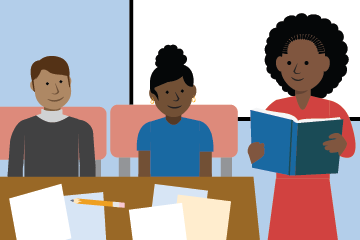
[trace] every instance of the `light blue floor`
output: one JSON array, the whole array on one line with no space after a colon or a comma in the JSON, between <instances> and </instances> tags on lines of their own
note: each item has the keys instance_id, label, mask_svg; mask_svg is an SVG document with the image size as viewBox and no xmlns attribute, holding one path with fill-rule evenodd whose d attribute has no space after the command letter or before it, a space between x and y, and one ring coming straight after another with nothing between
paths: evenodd
<instances>
[{"instance_id":1,"label":"light blue floor","mask_svg":"<svg viewBox=\"0 0 360 240\"><path fill-rule=\"evenodd\" d=\"M359 156L356 152L352 158L340 158L339 174L332 175L330 180L332 188L334 207L339 240L360 239L360 233L358 229L360 225L360 192L359 188L360 180L360 176L359 172L360 166ZM253 176L255 180L255 188L257 203L258 215L261 240L266 240L268 235L272 203L275 181L275 174L268 172L255 169L252 169L247 153L247 148L250 143L250 122L239 122L239 132L238 153L233 159L233 176ZM116 158L112 158L102 162L102 176L118 176L118 162ZM213 159L213 176L220 176L220 159ZM0 161L0 176L7 176L7 161ZM131 176L137 176L137 159L131 159ZM355 136L360 136L360 122L353 122Z\"/></svg>"}]
</instances>

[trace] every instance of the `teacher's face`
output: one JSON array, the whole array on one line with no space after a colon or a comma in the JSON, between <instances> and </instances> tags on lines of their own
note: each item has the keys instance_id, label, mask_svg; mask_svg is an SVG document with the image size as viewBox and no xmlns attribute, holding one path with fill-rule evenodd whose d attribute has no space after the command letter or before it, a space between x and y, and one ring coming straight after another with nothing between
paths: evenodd
<instances>
[{"instance_id":1,"label":"teacher's face","mask_svg":"<svg viewBox=\"0 0 360 240\"><path fill-rule=\"evenodd\" d=\"M177 80L165 83L154 88L158 95L158 99L150 90L150 98L153 98L158 109L167 116L172 117L178 117L185 113L190 106L193 98L196 94L196 86L191 86L193 87L187 85L182 77Z\"/></svg>"},{"instance_id":2,"label":"teacher's face","mask_svg":"<svg viewBox=\"0 0 360 240\"><path fill-rule=\"evenodd\" d=\"M307 91L312 89L318 85L322 79L324 74L328 70L330 63L329 58L323 54L319 54L317 49L314 43L308 40L295 40L289 44L287 54L283 54L277 58L276 63L277 68L281 73L283 78L288 85L290 87L296 91L299 92Z\"/></svg>"}]
</instances>

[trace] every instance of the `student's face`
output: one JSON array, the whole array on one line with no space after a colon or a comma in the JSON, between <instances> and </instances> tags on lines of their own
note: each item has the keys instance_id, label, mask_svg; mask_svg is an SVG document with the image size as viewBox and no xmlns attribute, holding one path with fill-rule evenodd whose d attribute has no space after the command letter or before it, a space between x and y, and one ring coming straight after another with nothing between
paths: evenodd
<instances>
[{"instance_id":1,"label":"student's face","mask_svg":"<svg viewBox=\"0 0 360 240\"><path fill-rule=\"evenodd\" d=\"M157 87L155 89L158 95L158 98L150 92L150 98L153 98L158 109L167 116L172 117L178 117L182 115L190 106L193 98L196 94L196 87L194 86L190 87L185 83L182 77L175 81L168 82Z\"/></svg>"},{"instance_id":2,"label":"student's face","mask_svg":"<svg viewBox=\"0 0 360 240\"><path fill-rule=\"evenodd\" d=\"M38 102L47 110L58 110L62 108L69 100L71 95L71 89L69 84L69 80L71 84L71 79L64 75L59 75L50 73L46 70L42 70L39 75L34 81L34 89L32 83L30 83L31 89L35 91L35 94Z\"/></svg>"},{"instance_id":3,"label":"student's face","mask_svg":"<svg viewBox=\"0 0 360 240\"><path fill-rule=\"evenodd\" d=\"M319 54L315 45L315 44L308 40L295 40L289 44L288 49L288 53L281 56L277 58L276 63L277 68L281 73L283 78L288 85L297 92L301 92L310 90L319 84L323 77L324 73L328 70L330 63L330 59L324 55L326 54Z\"/></svg>"}]
</instances>

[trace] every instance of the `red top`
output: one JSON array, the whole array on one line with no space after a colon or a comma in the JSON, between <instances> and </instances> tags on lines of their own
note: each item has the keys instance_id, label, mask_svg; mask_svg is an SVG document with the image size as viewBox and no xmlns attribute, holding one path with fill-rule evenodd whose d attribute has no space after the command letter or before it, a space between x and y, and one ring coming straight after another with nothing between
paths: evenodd
<instances>
[{"instance_id":1,"label":"red top","mask_svg":"<svg viewBox=\"0 0 360 240\"><path fill-rule=\"evenodd\" d=\"M345 110L338 104L332 101L324 99L311 96L307 105L303 111L299 106L297 100L295 96L276 100L271 104L270 104L266 110L290 114L297 118L298 120L312 118L329 118L340 117L343 121L343 128L342 135L347 143L346 149L344 151L341 155L341 157L346 158L352 157L355 151L355 138L351 122L349 117ZM314 175L292 176L281 174L277 174L277 178L329 178L330 174Z\"/></svg>"}]
</instances>

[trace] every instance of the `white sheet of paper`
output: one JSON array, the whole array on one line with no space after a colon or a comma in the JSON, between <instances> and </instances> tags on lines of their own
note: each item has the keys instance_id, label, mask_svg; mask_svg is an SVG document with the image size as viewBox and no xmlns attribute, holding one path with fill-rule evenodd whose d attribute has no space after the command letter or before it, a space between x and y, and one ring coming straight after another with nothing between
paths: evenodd
<instances>
[{"instance_id":1,"label":"white sheet of paper","mask_svg":"<svg viewBox=\"0 0 360 240\"><path fill-rule=\"evenodd\" d=\"M22 195L16 197L10 198L10 202L16 236L18 240L62 240L71 239L71 236L65 204L62 186L61 184Z\"/></svg>"},{"instance_id":2,"label":"white sheet of paper","mask_svg":"<svg viewBox=\"0 0 360 240\"><path fill-rule=\"evenodd\" d=\"M71 240L106 240L105 220L104 207L100 206L85 205L81 204L76 204L70 200L77 198L83 199L100 200L104 201L104 197L102 192L99 193L94 193L73 195L65 196L65 201L69 223L71 231Z\"/></svg>"},{"instance_id":3,"label":"white sheet of paper","mask_svg":"<svg viewBox=\"0 0 360 240\"><path fill-rule=\"evenodd\" d=\"M186 240L186 234L183 211L182 204L172 204L168 205L145 208L129 210L133 240Z\"/></svg>"},{"instance_id":4,"label":"white sheet of paper","mask_svg":"<svg viewBox=\"0 0 360 240\"><path fill-rule=\"evenodd\" d=\"M208 192L207 190L201 190L188 188L178 187L163 185L155 184L154 191L153 199L153 203L152 206L158 206L170 204L176 204L178 195L192 196L197 197L207 198Z\"/></svg>"},{"instance_id":5,"label":"white sheet of paper","mask_svg":"<svg viewBox=\"0 0 360 240\"><path fill-rule=\"evenodd\" d=\"M212 240L226 240L228 227L229 218L231 202L229 201L220 200L179 195L177 202L183 204L183 209L187 236L187 240L197 240L201 239Z\"/></svg>"}]
</instances>

